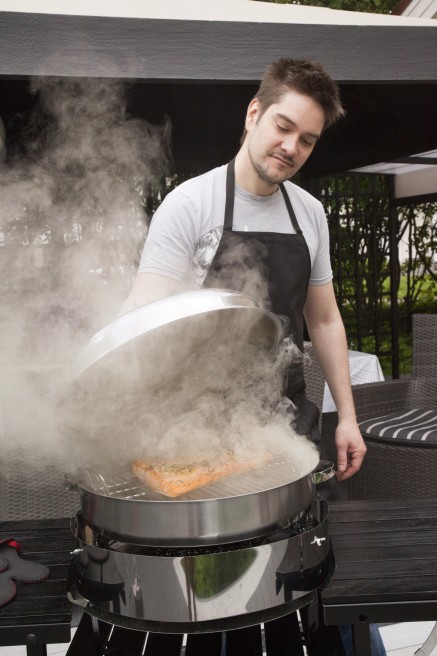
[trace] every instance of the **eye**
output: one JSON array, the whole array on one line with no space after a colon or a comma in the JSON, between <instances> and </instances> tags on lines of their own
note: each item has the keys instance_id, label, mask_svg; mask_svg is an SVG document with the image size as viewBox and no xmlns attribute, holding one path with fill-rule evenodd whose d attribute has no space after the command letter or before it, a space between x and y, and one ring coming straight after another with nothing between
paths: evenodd
<instances>
[{"instance_id":1,"label":"eye","mask_svg":"<svg viewBox=\"0 0 437 656\"><path fill-rule=\"evenodd\" d=\"M307 147L312 147L315 145L315 141L309 139L303 138L301 140L303 144Z\"/></svg>"},{"instance_id":2,"label":"eye","mask_svg":"<svg viewBox=\"0 0 437 656\"><path fill-rule=\"evenodd\" d=\"M284 133L288 131L288 128L278 123L276 123L277 128L280 132Z\"/></svg>"}]
</instances>

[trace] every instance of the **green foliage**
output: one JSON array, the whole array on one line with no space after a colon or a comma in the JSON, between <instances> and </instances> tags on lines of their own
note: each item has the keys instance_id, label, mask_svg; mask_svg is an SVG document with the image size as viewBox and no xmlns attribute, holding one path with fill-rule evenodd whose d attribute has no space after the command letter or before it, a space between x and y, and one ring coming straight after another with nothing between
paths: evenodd
<instances>
[{"instance_id":1,"label":"green foliage","mask_svg":"<svg viewBox=\"0 0 437 656\"><path fill-rule=\"evenodd\" d=\"M274 2L280 4L292 4L322 7L341 10L364 12L372 13L389 14L399 1L397 0L328 0L330 1L304 0L262 0L268 2Z\"/></svg>"},{"instance_id":2,"label":"green foliage","mask_svg":"<svg viewBox=\"0 0 437 656\"><path fill-rule=\"evenodd\" d=\"M377 334L376 326L379 322L380 299L386 293L383 286L389 272L389 255L390 251L388 221L388 190L384 176L362 176L351 175L340 178L323 178L322 200L330 222L331 253L334 275L334 283L340 308L347 314L360 317L360 321L365 322L366 328L362 334ZM359 346L361 347L360 333L358 333Z\"/></svg>"},{"instance_id":3,"label":"green foliage","mask_svg":"<svg viewBox=\"0 0 437 656\"><path fill-rule=\"evenodd\" d=\"M414 312L423 311L417 308L430 307L435 313L437 302L436 298L437 276L432 263L432 257L437 255L437 206L434 202L410 207L401 208L398 219L399 240L408 245L408 256L401 269L399 294L403 302L403 312L405 316L410 316Z\"/></svg>"},{"instance_id":4,"label":"green foliage","mask_svg":"<svg viewBox=\"0 0 437 656\"><path fill-rule=\"evenodd\" d=\"M399 322L399 364L401 373L407 373L411 365L411 315L418 312L437 313L436 275L431 258L437 253L437 204L429 203L391 209L387 179L383 176L348 175L341 177L327 177L320 181L321 199L328 217L331 240L331 256L334 274L334 286L348 336L351 349L378 354L385 374L391 375L391 356L393 347L391 340L392 300L396 299ZM407 256L401 268L397 260L398 248L402 244L407 246Z\"/></svg>"}]
</instances>

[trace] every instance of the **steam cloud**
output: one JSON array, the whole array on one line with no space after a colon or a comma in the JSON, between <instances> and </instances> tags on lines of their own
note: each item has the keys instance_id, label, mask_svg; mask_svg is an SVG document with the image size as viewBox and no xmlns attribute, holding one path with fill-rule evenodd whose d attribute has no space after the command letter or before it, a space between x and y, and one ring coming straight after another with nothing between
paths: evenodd
<instances>
[{"instance_id":1,"label":"steam cloud","mask_svg":"<svg viewBox=\"0 0 437 656\"><path fill-rule=\"evenodd\" d=\"M104 370L76 398L69 399L55 411L57 395L65 387L67 366L93 333L114 319L130 288L146 232L144 202L159 178L168 171L169 126L153 126L127 115L125 89L119 84L101 80L37 79L31 85L39 100L22 133L26 137L11 154L5 149L5 135L0 129L0 170L1 176L0 237L2 301L0 359L3 374L0 383L0 407L3 418L1 475L8 476L8 460L17 456L29 466L44 466L50 462L71 473L81 465L100 472L121 466L136 458L156 460L172 457L177 463L210 461L231 449L237 460L247 458L247 451L290 456L298 468L317 461L316 451L309 441L295 435L290 427L290 407L281 396L281 380L294 355L294 347L286 341L275 359L254 347L242 351L238 339L232 349L232 335L225 331L224 338L179 362L181 376L161 357L160 368L151 369L159 385L148 386L141 380L148 362L134 357L118 361L119 370ZM243 290L264 303L268 301L266 281L258 267L248 276L241 264L249 255L242 243L229 253L229 265L239 265L244 281ZM181 353L192 353L186 342L170 340ZM155 352L166 353L162 343L155 345ZM66 425L61 436L59 425Z\"/></svg>"},{"instance_id":2,"label":"steam cloud","mask_svg":"<svg viewBox=\"0 0 437 656\"><path fill-rule=\"evenodd\" d=\"M266 253L266 246L255 240L247 241L236 235L231 235L228 239L227 247L221 256L219 269L210 273L209 285L225 289L236 289L250 296L262 305L267 307L271 304L268 287L267 269L264 260Z\"/></svg>"},{"instance_id":3,"label":"steam cloud","mask_svg":"<svg viewBox=\"0 0 437 656\"><path fill-rule=\"evenodd\" d=\"M290 482L307 473L317 464L318 452L306 438L295 434L290 425L293 418L292 403L281 395L285 375L297 354L296 346L287 338L275 355L259 342L248 339L247 326L236 316L226 321L226 330L222 333L211 320L201 331L197 323L179 330L175 325L162 336L162 329L138 339L140 343L124 345L92 366L77 379L77 388L73 388L64 408L66 433L77 446L80 457L70 458L70 464L80 466L86 461L88 468L111 478L129 474L132 461L138 459L157 465L171 463L181 466L226 461L230 456L237 462L249 459L288 459L290 463Z\"/></svg>"},{"instance_id":4,"label":"steam cloud","mask_svg":"<svg viewBox=\"0 0 437 656\"><path fill-rule=\"evenodd\" d=\"M30 84L36 99L34 108L28 117L15 116L6 127L0 120L0 280L2 301L0 353L1 474L8 475L10 458L18 452L26 467L60 459L65 464L66 457L65 444L61 444L53 413L54 399L63 381L66 366L91 334L115 316L131 285L146 231L144 206L149 195L169 167L169 125L153 126L128 114L125 88L119 83L93 79L38 79Z\"/></svg>"}]
</instances>

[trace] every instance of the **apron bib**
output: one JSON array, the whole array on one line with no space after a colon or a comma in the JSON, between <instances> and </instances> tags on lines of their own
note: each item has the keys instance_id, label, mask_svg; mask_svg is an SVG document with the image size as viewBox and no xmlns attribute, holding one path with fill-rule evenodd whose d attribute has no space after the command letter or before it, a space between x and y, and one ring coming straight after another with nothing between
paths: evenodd
<instances>
[{"instance_id":1,"label":"apron bib","mask_svg":"<svg viewBox=\"0 0 437 656\"><path fill-rule=\"evenodd\" d=\"M295 234L264 232L233 231L233 222L235 187L235 160L231 160L227 168L226 197L223 234L205 280L205 286L221 286L243 292L242 288L247 272L254 270L261 271L268 287L271 312L286 318L288 333L303 354L303 331L304 325L303 310L307 293L311 271L311 262L309 250L285 188L281 183L280 187ZM302 357L294 364L286 382L284 392L297 408L295 429L300 433L309 435L316 428L319 414L315 405L306 399ZM230 255L234 249L238 249L239 256L229 269Z\"/></svg>"}]
</instances>

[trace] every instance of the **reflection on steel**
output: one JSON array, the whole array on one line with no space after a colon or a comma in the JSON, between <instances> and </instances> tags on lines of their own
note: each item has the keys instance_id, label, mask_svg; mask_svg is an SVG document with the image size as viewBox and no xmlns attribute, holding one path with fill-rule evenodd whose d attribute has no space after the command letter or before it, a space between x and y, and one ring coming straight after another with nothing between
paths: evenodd
<instances>
[{"instance_id":1,"label":"reflection on steel","mask_svg":"<svg viewBox=\"0 0 437 656\"><path fill-rule=\"evenodd\" d=\"M85 607L90 614L109 613L119 618L122 625L129 621L141 620L146 625L154 625L154 630L171 631L176 626L203 625L238 618L241 624L259 612L268 612L279 617L292 605L296 609L312 600L311 594L323 581L328 573L329 545L326 502L320 508L320 520L314 528L294 536L284 531L254 546L211 548L207 549L197 548L177 549L144 547L109 540L102 545L102 538L83 522L80 516L76 518L73 529L81 549L71 562L68 594L70 600Z\"/></svg>"}]
</instances>

